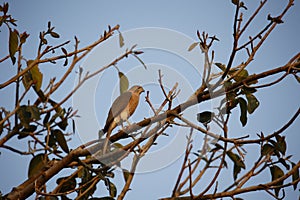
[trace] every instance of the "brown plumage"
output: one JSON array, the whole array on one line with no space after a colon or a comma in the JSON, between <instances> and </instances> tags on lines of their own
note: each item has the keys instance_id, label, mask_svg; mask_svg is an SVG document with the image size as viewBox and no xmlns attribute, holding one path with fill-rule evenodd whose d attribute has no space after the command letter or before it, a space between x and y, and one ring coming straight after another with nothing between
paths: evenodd
<instances>
[{"instance_id":1,"label":"brown plumage","mask_svg":"<svg viewBox=\"0 0 300 200\"><path fill-rule=\"evenodd\" d=\"M137 107L139 102L139 97L142 92L144 92L144 90L141 86L135 85L115 99L109 111L105 126L104 125L103 132L105 133L109 133L106 135L110 135L110 134L115 127L122 124L123 122L128 120L131 115L133 114Z\"/></svg>"}]
</instances>

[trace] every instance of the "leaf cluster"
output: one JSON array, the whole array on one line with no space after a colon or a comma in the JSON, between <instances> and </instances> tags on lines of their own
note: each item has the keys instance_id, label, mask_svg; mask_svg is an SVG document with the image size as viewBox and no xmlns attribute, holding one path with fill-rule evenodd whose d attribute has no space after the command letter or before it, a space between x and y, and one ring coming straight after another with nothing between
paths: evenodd
<instances>
[{"instance_id":1,"label":"leaf cluster","mask_svg":"<svg viewBox=\"0 0 300 200\"><path fill-rule=\"evenodd\" d=\"M240 109L240 121L244 127L247 123L248 118L248 114L253 114L260 104L258 100L255 96L254 94L257 90L256 89L251 87L252 84L254 84L258 83L258 81L254 81L250 83L239 88L235 88L234 90L228 90L228 88L231 88L232 84L239 82L241 82L246 79L249 75L248 71L245 69L240 70L238 69L234 69L229 71L228 75L231 79L230 81L230 79L224 82L224 88L226 92L226 98L223 99L220 104L219 109L223 114L229 114L231 111L233 109L239 105ZM226 67L225 65L220 63L216 63L216 67L217 66L223 71L225 71Z\"/></svg>"}]
</instances>

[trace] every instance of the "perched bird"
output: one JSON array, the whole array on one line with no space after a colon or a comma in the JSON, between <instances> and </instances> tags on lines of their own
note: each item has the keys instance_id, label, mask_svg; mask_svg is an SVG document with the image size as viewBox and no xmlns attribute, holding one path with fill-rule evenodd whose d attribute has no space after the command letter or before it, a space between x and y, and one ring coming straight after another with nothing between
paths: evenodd
<instances>
[{"instance_id":1,"label":"perched bird","mask_svg":"<svg viewBox=\"0 0 300 200\"><path fill-rule=\"evenodd\" d=\"M103 134L107 132L107 136L109 137L111 132L116 126L121 125L124 121L128 122L129 117L134 113L137 107L139 102L139 98L140 94L144 91L143 87L136 85L135 85L115 99L109 111L108 116L106 120L106 123L103 129Z\"/></svg>"}]
</instances>

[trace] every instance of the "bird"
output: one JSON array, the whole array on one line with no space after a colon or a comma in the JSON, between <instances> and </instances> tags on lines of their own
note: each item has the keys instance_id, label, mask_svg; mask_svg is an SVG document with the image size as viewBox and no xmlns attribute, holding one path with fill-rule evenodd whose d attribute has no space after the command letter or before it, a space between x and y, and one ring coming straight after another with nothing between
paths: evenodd
<instances>
[{"instance_id":1,"label":"bird","mask_svg":"<svg viewBox=\"0 0 300 200\"><path fill-rule=\"evenodd\" d=\"M102 131L103 134L107 133L107 137L109 137L114 128L115 128L119 125L123 125L123 121L129 123L128 120L133 114L138 106L140 94L145 91L142 86L137 85L133 85L130 89L123 93L115 99L108 113L108 114L105 125Z\"/></svg>"}]
</instances>

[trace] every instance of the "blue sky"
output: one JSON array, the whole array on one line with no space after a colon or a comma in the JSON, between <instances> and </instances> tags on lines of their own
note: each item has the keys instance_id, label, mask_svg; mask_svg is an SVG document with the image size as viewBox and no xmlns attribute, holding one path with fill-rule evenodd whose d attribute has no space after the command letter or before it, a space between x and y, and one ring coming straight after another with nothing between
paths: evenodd
<instances>
[{"instance_id":1,"label":"blue sky","mask_svg":"<svg viewBox=\"0 0 300 200\"><path fill-rule=\"evenodd\" d=\"M196 40L196 31L205 31L212 35L216 35L220 40L214 47L216 62L227 63L232 43L232 27L234 11L234 6L229 1L220 1L216 0L206 1L193 0L187 1L99 1L57 1L42 1L34 0L30 1L10 1L10 12L18 21L18 30L25 31L31 35L24 49L24 53L27 58L35 58L39 32L46 29L48 21L51 21L56 30L62 37L58 40L52 42L56 43L74 39L75 34L79 39L82 47L96 40L109 25L113 26L119 24L124 35L133 30L154 27L162 28L180 34L189 41ZM254 136L262 131L266 134L271 133L282 126L298 108L300 96L299 87L295 79L291 76L279 84L267 89L263 89L256 94L260 102L260 106L250 118L245 130L240 127L238 111L234 112L230 124L232 137L248 134ZM285 23L278 26L258 53L248 70L251 73L258 73L262 71L283 65L299 51L300 40L299 36L300 30L298 23L299 17L300 5L297 1L296 4L283 19ZM180 158L169 165L151 172L138 174L135 178L127 199L139 199L147 195L151 200L170 195L181 163ZM197 82L186 80L196 74L189 61L180 56L164 51L150 49L145 49L145 54L141 56L145 63L154 68L159 66L166 70L172 67L177 74L181 74L194 90L197 86ZM0 165L1 172L6 171L11 172L1 176L0 190L5 193L26 179L28 158L21 158L17 155L11 155L10 152L1 151ZM110 92L106 87L114 88L117 78L115 69L109 69L107 73L103 75L102 79L97 79L98 83L92 103L96 110L95 114L100 126L103 126L107 111L112 99L117 95L117 91L113 94L109 94L109 100L101 100L101 94ZM269 12L274 17L281 11L286 1L270 1L262 11L246 36L257 31L267 23L266 17ZM288 154L294 154L293 159L297 162L300 157L298 152L299 132L299 119L283 134L287 136L288 148ZM136 60L130 59L122 62L118 65L120 70L129 73L137 68L142 68ZM1 91L0 105L11 107L12 90ZM58 76L65 70L61 67L56 68L52 65L46 65L41 69L43 73L50 73L54 76ZM14 71L9 65L1 66L0 83L4 82ZM56 97L59 98L73 87L77 74L73 73L65 86ZM245 19L261 1L245 1L248 11L244 14ZM177 81L176 74L168 77L167 70L164 77L169 87ZM0 36L0 45L5 46L8 35L6 31L1 29ZM170 137L157 140L163 147L169 144ZM114 39L111 47L114 53L124 50L117 47ZM106 59L114 54L103 54L98 61L94 61L95 64ZM147 84L146 88L155 94L155 85ZM75 146L80 144L80 134L71 143ZM297 195L289 189L287 193L291 199ZM250 160L255 157L255 151L250 147ZM7 49L1 47L0 52L1 56L6 55ZM138 121L145 116L133 116L132 121ZM96 53L102 49L95 51L91 57L86 59L84 63L88 63ZM159 104L161 96L157 95L153 101ZM147 105L140 105L139 110L145 110ZM125 46L136 40L127 41L125 36ZM103 85L107 80L111 81L112 85ZM260 194L264 199L271 198L264 194ZM247 196L250 200L257 194ZM130 81L135 81L134 72ZM116 182L122 184L122 177ZM158 77L153 75L153 83ZM21 167L22 160L27 164ZM190 53L197 55L197 50ZM82 98L82 102L90 100ZM182 100L187 96L181 95ZM270 178L266 174L266 181ZM24 147L28 144L19 144ZM202 55L198 52L200 60ZM71 101L67 103L72 105ZM74 46L70 45L70 49Z\"/></svg>"}]
</instances>

